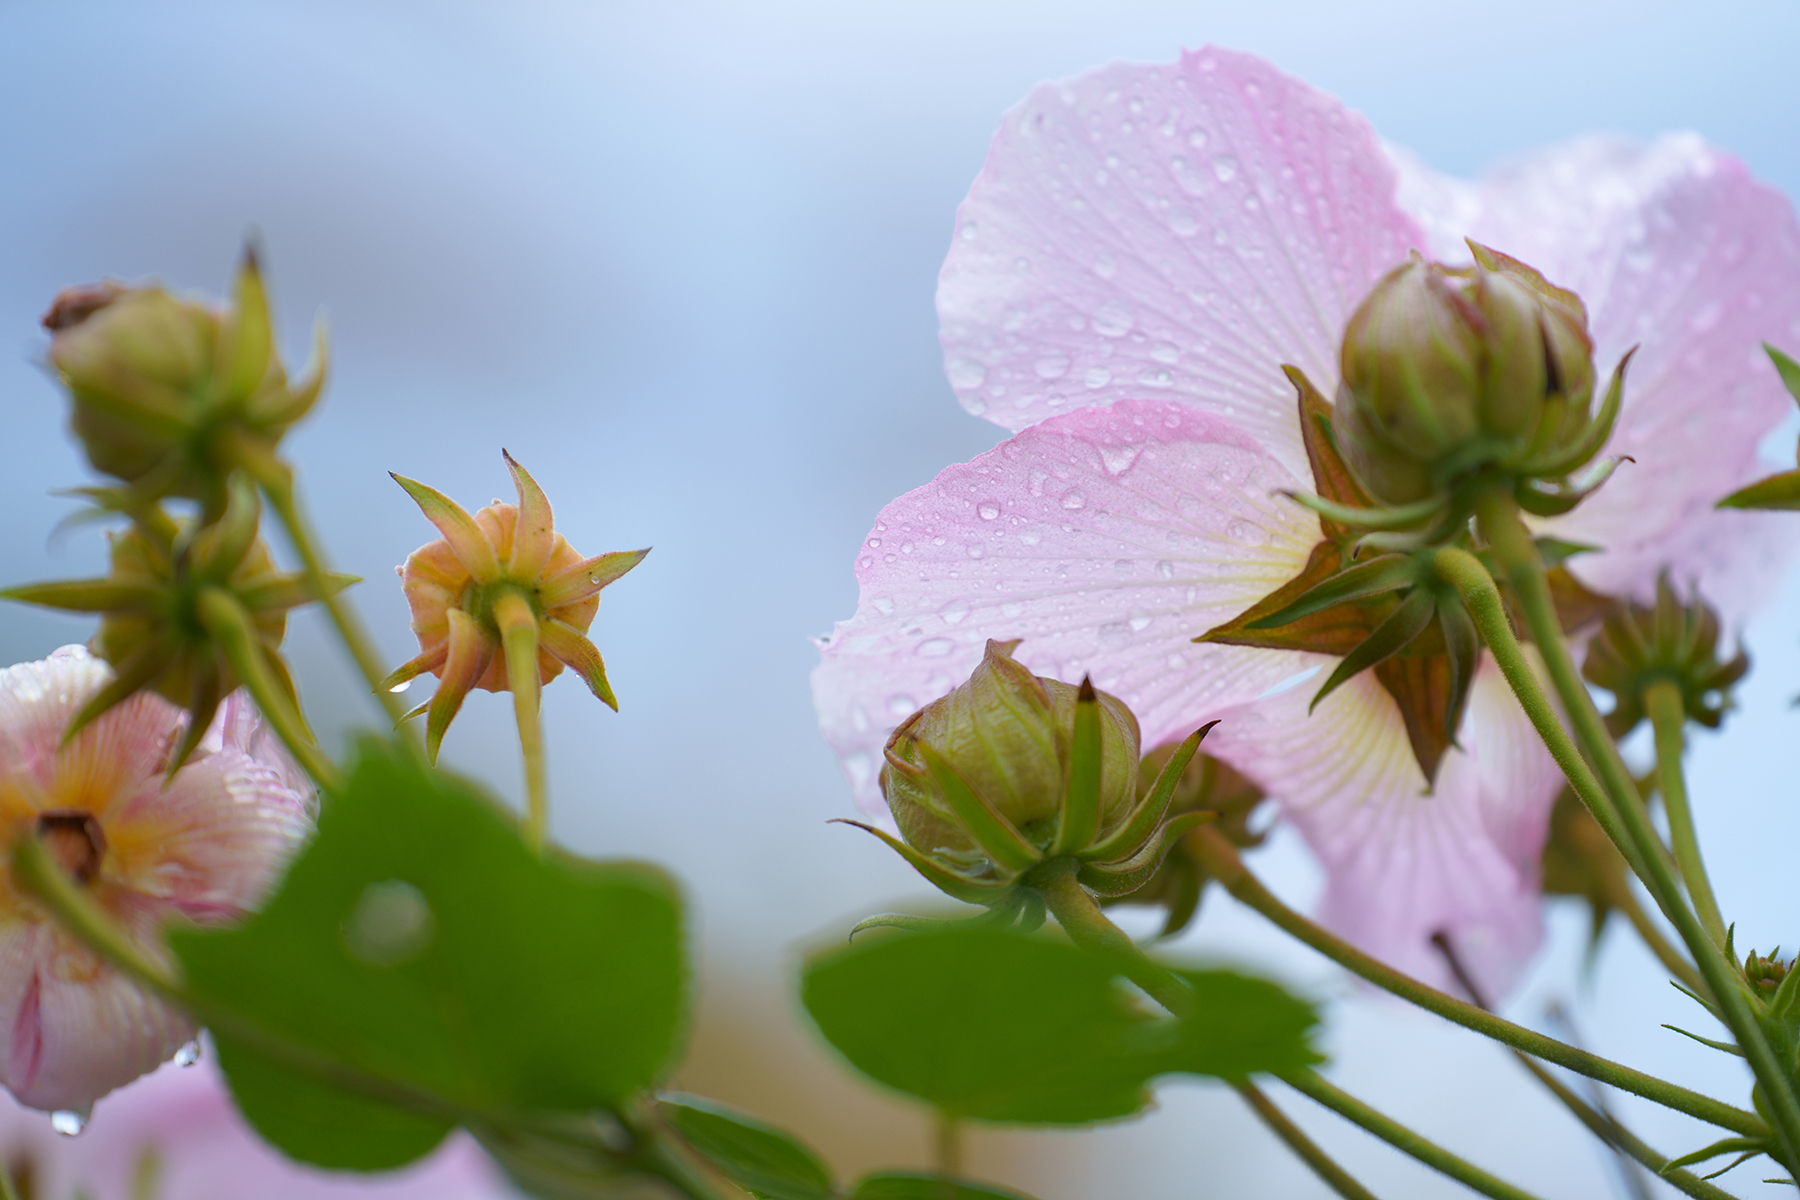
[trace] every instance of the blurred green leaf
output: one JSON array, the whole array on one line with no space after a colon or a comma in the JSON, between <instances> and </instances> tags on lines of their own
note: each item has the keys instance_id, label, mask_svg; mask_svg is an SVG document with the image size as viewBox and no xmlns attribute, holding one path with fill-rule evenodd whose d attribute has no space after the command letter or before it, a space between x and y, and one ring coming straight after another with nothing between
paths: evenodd
<instances>
[{"instance_id":1,"label":"blurred green leaf","mask_svg":"<svg viewBox=\"0 0 1800 1200\"><path fill-rule=\"evenodd\" d=\"M1800 470L1780 473L1758 481L1735 492L1718 502L1718 507L1752 509L1792 510L1800 507Z\"/></svg>"},{"instance_id":2,"label":"blurred green leaf","mask_svg":"<svg viewBox=\"0 0 1800 1200\"><path fill-rule=\"evenodd\" d=\"M465 783L427 768L403 751L373 739L363 742L346 791L328 801L315 838L264 910L233 930L179 932L169 939L194 992L327 1066L326 1079L215 1028L222 1067L248 1120L291 1157L333 1168L382 1169L400 1165L428 1151L463 1114L502 1122L511 1114L603 1109L656 1082L677 1049L686 985L679 903L672 883L651 867L590 862L553 851L540 858L524 845L514 819ZM341 1068L442 1103L426 1114L357 1092L329 1069Z\"/></svg>"},{"instance_id":3,"label":"blurred green leaf","mask_svg":"<svg viewBox=\"0 0 1800 1200\"><path fill-rule=\"evenodd\" d=\"M947 1182L934 1175L900 1173L882 1173L868 1176L860 1180L851 1194L851 1200L1030 1200L1021 1193L960 1181Z\"/></svg>"},{"instance_id":4,"label":"blurred green leaf","mask_svg":"<svg viewBox=\"0 0 1800 1200\"><path fill-rule=\"evenodd\" d=\"M1234 1077L1319 1062L1306 1040L1316 1018L1311 1007L1273 984L1223 971L1180 971L1194 989L1194 1009L1182 1023L1150 1010L1117 980L1118 964L1060 941L1002 930L965 928L892 937L821 955L808 965L803 985L804 1002L825 1036L853 1065L882 1083L920 1098L953 1117L1044 1124L1077 1124L1130 1115L1149 1102L1148 1083L1157 1076L1177 1072Z\"/></svg>"},{"instance_id":5,"label":"blurred green leaf","mask_svg":"<svg viewBox=\"0 0 1800 1200\"><path fill-rule=\"evenodd\" d=\"M832 1194L832 1175L811 1150L789 1134L711 1100L685 1095L664 1099L662 1109L681 1136L733 1180L762 1200L829 1200Z\"/></svg>"}]
</instances>

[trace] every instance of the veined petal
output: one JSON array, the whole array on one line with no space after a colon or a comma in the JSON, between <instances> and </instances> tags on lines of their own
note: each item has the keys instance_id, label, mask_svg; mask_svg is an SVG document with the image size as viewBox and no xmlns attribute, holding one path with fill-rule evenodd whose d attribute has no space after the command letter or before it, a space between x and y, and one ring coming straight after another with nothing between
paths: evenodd
<instances>
[{"instance_id":1,"label":"veined petal","mask_svg":"<svg viewBox=\"0 0 1800 1200\"><path fill-rule=\"evenodd\" d=\"M949 378L966 408L1015 431L1066 409L1160 392L1239 421L1296 476L1306 480L1306 461L1282 364L1298 365L1330 397L1338 379L1338 349L1347 315L1379 278L1424 239L1394 200L1395 175L1367 124L1338 101L1248 55L1208 46L1168 65L1115 63L1063 82L1042 85L1006 114L981 173L957 215L957 235L939 280L938 306Z\"/></svg>"},{"instance_id":2,"label":"veined petal","mask_svg":"<svg viewBox=\"0 0 1800 1200\"><path fill-rule=\"evenodd\" d=\"M390 473L419 505L424 514L439 530L461 564L477 582L490 583L500 578L500 566L493 544L471 516L451 499L427 485Z\"/></svg>"},{"instance_id":3,"label":"veined petal","mask_svg":"<svg viewBox=\"0 0 1800 1200\"><path fill-rule=\"evenodd\" d=\"M518 516L513 535L508 572L515 580L536 580L550 560L556 537L551 506L543 490L523 467L503 449L503 455L513 478L519 497Z\"/></svg>"},{"instance_id":4,"label":"veined petal","mask_svg":"<svg viewBox=\"0 0 1800 1200\"><path fill-rule=\"evenodd\" d=\"M1533 156L1473 184L1438 177L1402 151L1392 151L1401 172L1401 200L1429 229L1433 252L1454 262L1468 258L1464 235L1529 262L1557 284L1578 291L1589 308L1597 368L1607 372L1632 345L1642 345L1631 367L1615 432L1601 453L1634 458L1569 516L1540 524L1558 536L1605 547L1570 562L1569 569L1592 588L1648 602L1665 564L1683 584L1696 581L1729 618L1741 618L1779 577L1796 538L1780 514L1713 511L1717 499L1787 463L1759 461L1757 442L1789 414L1792 404L1760 343L1800 347L1800 232L1788 200L1753 178L1741 162L1689 133L1644 145L1617 138L1588 138Z\"/></svg>"},{"instance_id":5,"label":"veined petal","mask_svg":"<svg viewBox=\"0 0 1800 1200\"><path fill-rule=\"evenodd\" d=\"M1233 424L1175 402L1125 401L1104 409L1084 409L1042 423L887 506L858 559L859 610L823 643L813 691L826 738L841 756L865 812L884 812L876 776L886 738L899 721L971 674L988 639L1024 639L1014 656L1033 673L1075 683L1090 672L1096 687L1122 698L1140 720L1144 746L1184 735L1223 708L1249 701L1316 660L1294 652L1192 644L1191 638L1236 615L1297 574L1320 535L1317 517L1278 493L1295 482L1277 460Z\"/></svg>"},{"instance_id":6,"label":"veined petal","mask_svg":"<svg viewBox=\"0 0 1800 1200\"><path fill-rule=\"evenodd\" d=\"M1484 657L1474 682L1458 748L1446 752L1435 789L1428 794L1395 703L1374 678L1365 675L1341 687L1308 720L1304 711L1312 690L1304 685L1224 715L1206 749L1266 789L1309 843L1328 875L1317 913L1324 924L1388 963L1438 986L1459 991L1430 937L1442 931L1488 996L1502 996L1516 980L1540 940L1538 863L1560 775L1492 661Z\"/></svg>"}]
</instances>

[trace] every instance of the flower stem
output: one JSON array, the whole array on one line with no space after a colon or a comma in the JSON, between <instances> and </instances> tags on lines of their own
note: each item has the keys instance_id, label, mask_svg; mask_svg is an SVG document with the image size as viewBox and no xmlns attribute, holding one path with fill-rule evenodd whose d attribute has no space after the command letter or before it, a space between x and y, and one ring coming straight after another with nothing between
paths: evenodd
<instances>
[{"instance_id":1,"label":"flower stem","mask_svg":"<svg viewBox=\"0 0 1800 1200\"><path fill-rule=\"evenodd\" d=\"M935 1114L934 1143L934 1168L940 1178L948 1182L958 1177L962 1169L962 1150L961 1127L956 1117L939 1109Z\"/></svg>"},{"instance_id":2,"label":"flower stem","mask_svg":"<svg viewBox=\"0 0 1800 1200\"><path fill-rule=\"evenodd\" d=\"M1346 1093L1309 1068L1277 1074L1285 1083L1410 1156L1493 1200L1535 1200L1532 1194L1510 1185L1446 1150Z\"/></svg>"},{"instance_id":3,"label":"flower stem","mask_svg":"<svg viewBox=\"0 0 1800 1200\"><path fill-rule=\"evenodd\" d=\"M1235 1082L1232 1086L1268 1128L1308 1165L1319 1179L1345 1200L1376 1200L1375 1196L1333 1160L1277 1107L1264 1093L1248 1080Z\"/></svg>"},{"instance_id":4,"label":"flower stem","mask_svg":"<svg viewBox=\"0 0 1800 1200\"><path fill-rule=\"evenodd\" d=\"M1645 945L1675 979L1696 994L1704 994L1706 990L1704 982L1692 964L1667 938L1640 902L1628 883L1621 878L1619 886L1610 901L1626 918Z\"/></svg>"},{"instance_id":5,"label":"flower stem","mask_svg":"<svg viewBox=\"0 0 1800 1200\"><path fill-rule=\"evenodd\" d=\"M1775 1135L1787 1161L1800 1161L1800 1094L1761 1028L1734 964L1728 962L1683 897L1679 880L1660 853L1661 843L1642 806L1635 802L1636 788L1565 645L1539 553L1520 517L1517 503L1508 491L1492 490L1479 497L1475 508L1479 527L1500 567L1514 587L1529 628L1542 655L1553 686L1571 722L1575 738L1592 763L1616 805L1629 841L1620 846L1689 950L1717 1006L1718 1014L1743 1052L1767 1100Z\"/></svg>"},{"instance_id":6,"label":"flower stem","mask_svg":"<svg viewBox=\"0 0 1800 1200\"><path fill-rule=\"evenodd\" d=\"M526 778L527 802L527 840L536 850L543 847L548 817L548 795L540 711L539 639L536 615L522 595L510 589L501 593L494 604L494 617L501 633L508 683L512 695Z\"/></svg>"},{"instance_id":7,"label":"flower stem","mask_svg":"<svg viewBox=\"0 0 1800 1200\"><path fill-rule=\"evenodd\" d=\"M11 1168L7 1162L0 1160L0 1200L21 1200L19 1191L15 1184Z\"/></svg>"},{"instance_id":8,"label":"flower stem","mask_svg":"<svg viewBox=\"0 0 1800 1200\"><path fill-rule=\"evenodd\" d=\"M416 747L417 733L401 723L406 708L395 695L380 685L388 673L374 642L348 602L330 589L326 578L328 570L321 547L298 500L292 469L250 439L243 439L237 448L268 500L301 563L308 581L326 610L338 636L393 724L405 730L403 736Z\"/></svg>"},{"instance_id":9,"label":"flower stem","mask_svg":"<svg viewBox=\"0 0 1800 1200\"><path fill-rule=\"evenodd\" d=\"M219 588L205 588L196 601L197 612L208 633L216 639L230 664L285 747L321 788L329 792L340 791L344 783L338 767L315 743L288 691L280 685L264 658L264 652L249 615L232 595Z\"/></svg>"},{"instance_id":10,"label":"flower stem","mask_svg":"<svg viewBox=\"0 0 1800 1200\"><path fill-rule=\"evenodd\" d=\"M1264 886L1243 863L1235 847L1213 828L1203 827L1189 835L1188 845L1198 850L1204 870L1238 900L1298 940L1370 982L1415 1005L1511 1047L1744 1136L1767 1136L1768 1128L1758 1116L1572 1046L1513 1023L1427 985L1375 959L1292 910Z\"/></svg>"},{"instance_id":11,"label":"flower stem","mask_svg":"<svg viewBox=\"0 0 1800 1200\"><path fill-rule=\"evenodd\" d=\"M1682 769L1683 737L1686 715L1681 690L1673 680L1663 679L1651 683L1645 690L1642 699L1653 726L1657 758L1658 783L1668 821L1673 852L1680 873L1701 922L1717 946L1724 947L1727 931L1702 861Z\"/></svg>"}]
</instances>

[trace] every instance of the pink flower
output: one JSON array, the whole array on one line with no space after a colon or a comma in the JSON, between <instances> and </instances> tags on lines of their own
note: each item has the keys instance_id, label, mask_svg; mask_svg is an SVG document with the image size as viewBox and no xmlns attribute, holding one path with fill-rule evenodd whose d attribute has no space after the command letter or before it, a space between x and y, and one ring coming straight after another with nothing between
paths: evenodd
<instances>
[{"instance_id":1,"label":"pink flower","mask_svg":"<svg viewBox=\"0 0 1800 1200\"><path fill-rule=\"evenodd\" d=\"M279 1200L348 1196L384 1200L497 1200L517 1194L504 1186L495 1167L465 1134L458 1134L424 1161L397 1173L372 1176L328 1173L290 1162L259 1140L238 1115L219 1076L208 1061L190 1068L168 1065L105 1100L82 1136L73 1139L53 1134L45 1117L0 1100L0 1159L30 1172L37 1200ZM147 1171L151 1182L147 1191L137 1181Z\"/></svg>"},{"instance_id":2,"label":"pink flower","mask_svg":"<svg viewBox=\"0 0 1800 1200\"><path fill-rule=\"evenodd\" d=\"M885 508L858 558L859 610L825 642L814 682L821 723L867 812L882 811L874 773L889 728L969 674L987 638L1024 639L1015 656L1036 674L1093 681L1133 707L1150 747L1222 717L1206 748L1273 794L1327 869L1322 919L1363 946L1419 976L1448 981L1430 935L1446 932L1488 991L1501 993L1537 946L1537 864L1559 775L1485 658L1459 736L1429 795L1391 696L1365 672L1306 715L1320 679L1294 681L1335 661L1317 654L1192 643L1299 573L1321 527L1279 490L1313 490L1284 363L1298 366L1330 397L1346 318L1375 282L1412 249L1467 262L1464 234L1531 264L1587 301L1602 375L1639 342L1609 453L1634 456L1595 497L1544 531L1604 548L1569 565L1591 588L1648 599L1663 564L1739 618L1779 562L1780 525L1711 510L1715 500L1761 473L1755 443L1785 416L1789 404L1758 343L1800 344L1800 237L1788 204L1731 157L1683 134L1643 147L1589 139L1524 161L1476 185L1447 180L1382 147L1364 121L1339 103L1248 55L1208 48L1167 66L1116 64L1037 90L1008 114L963 208L937 293L949 377L965 407L1019 434Z\"/></svg>"},{"instance_id":3,"label":"pink flower","mask_svg":"<svg viewBox=\"0 0 1800 1200\"><path fill-rule=\"evenodd\" d=\"M195 756L165 781L169 753L186 727L183 711L153 693L141 692L109 710L63 746L63 733L73 715L113 677L110 668L82 648L71 645L43 660L0 670L0 845L38 835L104 907L152 954L163 955L158 931L170 920L213 922L241 916L260 899L314 823L313 789L273 743L241 692L229 698ZM0 1082L24 1105L45 1110L85 1110L97 1098L158 1066L196 1034L189 1020L116 972L70 935L0 871Z\"/></svg>"}]
</instances>

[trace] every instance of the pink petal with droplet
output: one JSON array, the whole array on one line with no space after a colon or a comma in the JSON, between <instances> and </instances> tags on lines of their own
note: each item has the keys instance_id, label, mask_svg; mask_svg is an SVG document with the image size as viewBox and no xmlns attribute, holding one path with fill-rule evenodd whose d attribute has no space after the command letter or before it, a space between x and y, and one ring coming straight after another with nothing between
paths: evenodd
<instances>
[{"instance_id":1,"label":"pink petal with droplet","mask_svg":"<svg viewBox=\"0 0 1800 1200\"><path fill-rule=\"evenodd\" d=\"M1235 419L1295 474L1305 475L1291 388L1279 367L1298 364L1329 397L1335 388L1341 331L1350 312L1376 280L1424 237L1393 200L1394 174L1367 123L1336 100L1246 54L1209 47L1166 65L1116 63L1036 90L1005 116L983 169L958 212L956 237L939 279L938 304L948 375L964 406L1014 431L1067 409L1131 397L1168 396Z\"/></svg>"},{"instance_id":2,"label":"pink petal with droplet","mask_svg":"<svg viewBox=\"0 0 1800 1200\"><path fill-rule=\"evenodd\" d=\"M858 558L858 611L823 643L813 688L826 738L841 756L864 812L885 813L876 778L884 742L899 720L968 677L988 639L1024 639L1015 656L1034 672L1074 683L1090 672L1097 686L1122 698L1139 718L1146 747L1189 732L1220 709L1249 700L1308 664L1315 655L1193 644L1191 638L1233 617L1296 574L1320 536L1317 518L1276 491L1297 483L1276 459L1232 423L1174 402L1124 401L1106 409L1085 409L1043 422L887 506Z\"/></svg>"},{"instance_id":3,"label":"pink petal with droplet","mask_svg":"<svg viewBox=\"0 0 1800 1200\"><path fill-rule=\"evenodd\" d=\"M1784 445L1778 462L1758 458L1758 443L1794 408L1760 344L1800 348L1800 231L1787 198L1753 178L1739 160L1688 133L1644 143L1592 136L1523 159L1472 184L1437 176L1402 150L1394 152L1402 179L1400 196L1429 229L1434 254L1466 261L1465 235L1525 260L1581 295L1589 308L1599 370L1607 373L1631 345L1642 345L1628 372L1620 421L1604 454L1632 456L1603 488L1566 518L1542 524L1547 532L1606 548L1570 561L1571 569L1598 590L1649 600L1659 571L1668 564L1683 585L1696 580L1729 620L1744 617L1782 574L1795 543L1795 525L1780 514L1714 511L1716 500L1757 478L1791 466Z\"/></svg>"},{"instance_id":4,"label":"pink petal with droplet","mask_svg":"<svg viewBox=\"0 0 1800 1200\"><path fill-rule=\"evenodd\" d=\"M1484 657L1461 733L1462 749L1447 753L1435 789L1428 795L1393 699L1368 672L1340 688L1309 717L1306 710L1322 676L1223 716L1205 748L1263 786L1306 840L1326 870L1327 884L1316 910L1318 919L1359 947L1410 974L1461 995L1431 935L1443 931L1488 998L1500 998L1515 983L1541 939L1538 865L1550 809L1563 780L1495 666ZM1309 656L1327 667L1336 660Z\"/></svg>"}]
</instances>

